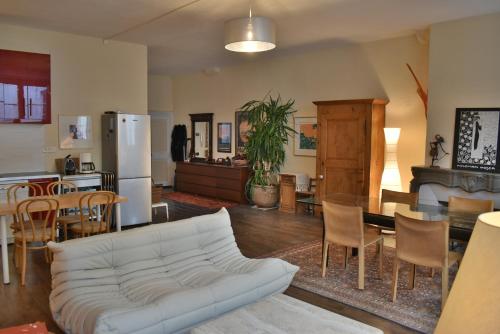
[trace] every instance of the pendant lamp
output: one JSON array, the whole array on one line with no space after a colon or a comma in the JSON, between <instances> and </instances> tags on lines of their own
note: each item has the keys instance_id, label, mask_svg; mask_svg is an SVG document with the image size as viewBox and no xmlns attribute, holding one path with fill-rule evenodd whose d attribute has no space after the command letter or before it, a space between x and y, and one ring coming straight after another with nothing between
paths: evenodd
<instances>
[{"instance_id":1,"label":"pendant lamp","mask_svg":"<svg viewBox=\"0 0 500 334\"><path fill-rule=\"evenodd\" d=\"M276 48L276 31L274 23L271 19L264 17L256 16L252 16L251 8L248 17L233 19L225 22L224 28L225 36L225 48L230 51L251 53L256 52L261 52L270 50Z\"/></svg>"}]
</instances>

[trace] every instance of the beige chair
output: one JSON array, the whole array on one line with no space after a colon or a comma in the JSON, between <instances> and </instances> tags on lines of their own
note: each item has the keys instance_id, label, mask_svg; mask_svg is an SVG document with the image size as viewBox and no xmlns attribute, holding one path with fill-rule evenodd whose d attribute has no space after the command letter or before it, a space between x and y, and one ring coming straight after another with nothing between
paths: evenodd
<instances>
[{"instance_id":1,"label":"beige chair","mask_svg":"<svg viewBox=\"0 0 500 334\"><path fill-rule=\"evenodd\" d=\"M367 229L363 221L363 217L362 208L358 207L344 206L323 201L324 227L325 231L324 236L322 258L322 277L325 277L329 245L330 243L340 245L345 247L344 254L344 269L347 265L347 256L348 248L358 248L358 257L359 261L358 272L358 289L364 289L364 281L365 247L378 243L379 247L379 277L382 278L383 271L383 237L372 230Z\"/></svg>"},{"instance_id":2,"label":"beige chair","mask_svg":"<svg viewBox=\"0 0 500 334\"><path fill-rule=\"evenodd\" d=\"M419 265L434 268L440 268L442 271L442 309L444 306L448 293L448 268L456 262L458 264L461 258L461 254L449 251L449 223L446 221L427 221L406 217L397 213L395 215L396 237L396 255L394 259L392 286L392 302L396 301L398 277L400 262L405 261L411 264L410 282L409 283L410 289L414 289L416 265Z\"/></svg>"},{"instance_id":3,"label":"beige chair","mask_svg":"<svg viewBox=\"0 0 500 334\"><path fill-rule=\"evenodd\" d=\"M418 193L410 193L395 191L384 189L382 189L381 194L381 204L390 202L406 204L410 205L411 208L415 208L417 206L418 202Z\"/></svg>"},{"instance_id":4,"label":"beige chair","mask_svg":"<svg viewBox=\"0 0 500 334\"><path fill-rule=\"evenodd\" d=\"M15 248L15 259L16 267L19 267L19 257L18 252L21 251L21 285L25 286L26 266L26 253L28 249L31 250L45 249L46 262L49 262L50 255L47 246L48 241L55 241L55 221L59 207L58 201L53 199L27 199L18 203L16 208L17 223L17 230L14 234ZM24 222L22 225L17 222ZM37 219L33 219L36 214Z\"/></svg>"},{"instance_id":5,"label":"beige chair","mask_svg":"<svg viewBox=\"0 0 500 334\"><path fill-rule=\"evenodd\" d=\"M451 212L468 213L477 214L494 211L494 204L493 200L472 199L453 196L450 196L448 200L448 211Z\"/></svg>"},{"instance_id":6,"label":"beige chair","mask_svg":"<svg viewBox=\"0 0 500 334\"><path fill-rule=\"evenodd\" d=\"M67 209L61 210L57 219L57 223L58 227L62 227L64 236L64 240L67 240L68 232L68 226L80 222L80 218L79 214L69 214ZM51 183L47 187L47 191L48 195L54 196L59 194L63 194L69 192L77 192L78 190L75 184L71 182L67 181L56 181Z\"/></svg>"},{"instance_id":7,"label":"beige chair","mask_svg":"<svg viewBox=\"0 0 500 334\"><path fill-rule=\"evenodd\" d=\"M382 212L383 203L397 203L406 204L410 206L413 210L418 204L418 193L410 193L395 191L384 189L382 189L381 194L381 200L380 204ZM393 230L379 229L380 233L387 235L386 246L393 248L395 248L395 241L393 237L395 233Z\"/></svg>"},{"instance_id":8,"label":"beige chair","mask_svg":"<svg viewBox=\"0 0 500 334\"><path fill-rule=\"evenodd\" d=\"M98 191L96 192L90 192L83 195L79 200L80 222L79 224L74 224L70 226L70 230L76 235L83 237L110 232L112 217L113 207L115 199L115 193L107 191Z\"/></svg>"}]
</instances>

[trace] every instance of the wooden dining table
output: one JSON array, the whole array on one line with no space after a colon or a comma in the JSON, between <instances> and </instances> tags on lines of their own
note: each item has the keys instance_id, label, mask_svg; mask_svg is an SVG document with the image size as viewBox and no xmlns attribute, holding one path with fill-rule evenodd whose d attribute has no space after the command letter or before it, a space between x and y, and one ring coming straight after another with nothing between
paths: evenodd
<instances>
[{"instance_id":1,"label":"wooden dining table","mask_svg":"<svg viewBox=\"0 0 500 334\"><path fill-rule=\"evenodd\" d=\"M16 212L16 203L0 203L0 233L2 260L3 282L5 284L10 284L9 266L7 240L7 217L14 215ZM58 201L60 209L67 209L79 207L79 200L84 194L88 194L88 192L73 192L65 194L50 196L33 196L28 198L33 199L54 199ZM121 232L121 227L120 204L129 201L125 196L116 196L114 202L116 207L115 216L116 230ZM41 211L47 211L47 206L41 203L38 205L33 205L29 208L34 212ZM99 203L99 197L96 197L95 204L105 204L105 202Z\"/></svg>"}]
</instances>

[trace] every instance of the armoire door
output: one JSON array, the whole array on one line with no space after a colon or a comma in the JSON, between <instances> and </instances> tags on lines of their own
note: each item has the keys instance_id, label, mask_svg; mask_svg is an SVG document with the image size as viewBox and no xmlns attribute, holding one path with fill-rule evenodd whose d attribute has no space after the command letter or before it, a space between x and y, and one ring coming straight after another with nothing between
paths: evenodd
<instances>
[{"instance_id":1,"label":"armoire door","mask_svg":"<svg viewBox=\"0 0 500 334\"><path fill-rule=\"evenodd\" d=\"M324 105L318 107L319 143L317 157L317 190L322 198L334 193L359 194L365 193L365 151L371 149L367 146L366 135L366 105L360 104L351 104L349 105L336 105L332 106Z\"/></svg>"}]
</instances>

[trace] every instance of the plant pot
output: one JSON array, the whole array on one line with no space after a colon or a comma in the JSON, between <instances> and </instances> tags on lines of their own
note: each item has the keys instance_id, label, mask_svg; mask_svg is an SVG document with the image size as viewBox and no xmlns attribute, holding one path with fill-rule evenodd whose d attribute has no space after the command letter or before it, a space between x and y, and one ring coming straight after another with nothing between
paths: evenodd
<instances>
[{"instance_id":1,"label":"plant pot","mask_svg":"<svg viewBox=\"0 0 500 334\"><path fill-rule=\"evenodd\" d=\"M253 185L251 195L252 193L252 201L259 207L266 208L270 208L275 207L278 201L279 197L278 187L273 185L271 186L265 186Z\"/></svg>"}]
</instances>

